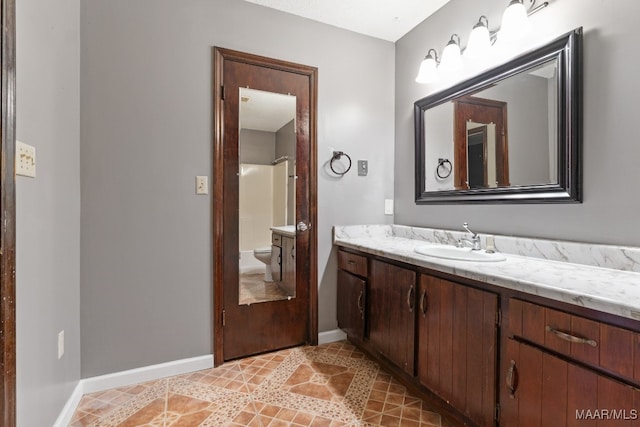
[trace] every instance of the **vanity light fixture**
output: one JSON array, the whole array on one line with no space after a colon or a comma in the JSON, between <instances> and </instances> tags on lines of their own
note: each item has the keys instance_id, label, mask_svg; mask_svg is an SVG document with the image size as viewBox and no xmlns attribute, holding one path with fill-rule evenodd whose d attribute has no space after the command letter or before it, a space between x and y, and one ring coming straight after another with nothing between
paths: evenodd
<instances>
[{"instance_id":1,"label":"vanity light fixture","mask_svg":"<svg viewBox=\"0 0 640 427\"><path fill-rule=\"evenodd\" d=\"M446 72L450 72L458 70L462 67L462 61L460 45L460 39L457 34L453 34L451 38L445 47L442 54L442 58L440 66L441 70Z\"/></svg>"},{"instance_id":2,"label":"vanity light fixture","mask_svg":"<svg viewBox=\"0 0 640 427\"><path fill-rule=\"evenodd\" d=\"M498 37L503 42L509 43L518 39L527 33L531 25L527 17L550 5L548 0L537 5L537 0L510 0L507 8L504 12L501 27L496 30L490 31L487 17L482 15L472 29L467 47L464 51L465 58L476 59L485 56ZM439 78L438 70L445 72L453 72L462 68L463 62L461 52L461 40L457 34L453 34L442 52L442 60L438 61L437 53L434 49L430 49L420 65L419 71L415 81L419 83L433 83Z\"/></svg>"},{"instance_id":3,"label":"vanity light fixture","mask_svg":"<svg viewBox=\"0 0 640 427\"><path fill-rule=\"evenodd\" d=\"M486 16L482 15L472 29L467 46L464 52L465 57L472 59L483 57L491 47L492 43L491 36L488 26L489 26L488 20Z\"/></svg>"},{"instance_id":4,"label":"vanity light fixture","mask_svg":"<svg viewBox=\"0 0 640 427\"><path fill-rule=\"evenodd\" d=\"M437 80L437 66L439 62L437 53L435 49L432 48L428 50L427 54L421 63L418 74L415 80L418 83L431 83Z\"/></svg>"}]
</instances>

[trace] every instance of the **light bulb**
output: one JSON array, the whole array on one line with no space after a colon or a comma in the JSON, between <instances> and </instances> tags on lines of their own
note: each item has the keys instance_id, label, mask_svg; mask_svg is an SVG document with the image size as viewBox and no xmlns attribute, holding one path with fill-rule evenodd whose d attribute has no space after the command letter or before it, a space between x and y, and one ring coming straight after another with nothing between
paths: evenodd
<instances>
[{"instance_id":1,"label":"light bulb","mask_svg":"<svg viewBox=\"0 0 640 427\"><path fill-rule=\"evenodd\" d=\"M521 0L511 0L503 15L501 27L499 34L501 41L507 42L516 41L525 35L530 29L530 24L525 6L524 5Z\"/></svg>"},{"instance_id":2,"label":"light bulb","mask_svg":"<svg viewBox=\"0 0 640 427\"><path fill-rule=\"evenodd\" d=\"M453 34L450 40L445 47L442 54L442 60L440 65L441 71L449 72L459 70L462 66L462 60L459 43L460 41L458 34ZM457 37L457 41L453 39Z\"/></svg>"},{"instance_id":3,"label":"light bulb","mask_svg":"<svg viewBox=\"0 0 640 427\"><path fill-rule=\"evenodd\" d=\"M472 29L467 46L464 52L465 56L471 59L480 58L487 54L487 53L491 47L490 33L488 29L488 21L485 16L481 16L479 21ZM486 24L482 21L486 21Z\"/></svg>"},{"instance_id":4,"label":"light bulb","mask_svg":"<svg viewBox=\"0 0 640 427\"><path fill-rule=\"evenodd\" d=\"M418 74L415 80L418 83L431 83L437 80L437 54L434 49L430 49L427 55L421 63ZM431 54L433 51L434 55Z\"/></svg>"}]
</instances>

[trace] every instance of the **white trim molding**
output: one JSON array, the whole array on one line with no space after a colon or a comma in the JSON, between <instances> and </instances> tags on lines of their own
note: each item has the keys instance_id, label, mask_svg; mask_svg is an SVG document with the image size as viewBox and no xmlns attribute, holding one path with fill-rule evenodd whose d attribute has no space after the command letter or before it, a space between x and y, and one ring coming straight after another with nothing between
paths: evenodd
<instances>
[{"instance_id":1,"label":"white trim molding","mask_svg":"<svg viewBox=\"0 0 640 427\"><path fill-rule=\"evenodd\" d=\"M111 389L169 377L207 369L213 368L213 354L203 356L185 359L154 365L119 372L80 380L58 417L53 427L64 427L68 426L74 414L83 395L107 390Z\"/></svg>"},{"instance_id":2,"label":"white trim molding","mask_svg":"<svg viewBox=\"0 0 640 427\"><path fill-rule=\"evenodd\" d=\"M318 344L323 344L335 342L347 339L346 338L346 334L340 329L335 329L330 331L320 332L318 335Z\"/></svg>"},{"instance_id":3,"label":"white trim molding","mask_svg":"<svg viewBox=\"0 0 640 427\"><path fill-rule=\"evenodd\" d=\"M213 368L213 355L197 357L148 366L90 378L83 379L83 393L87 394L106 390L164 378L201 370Z\"/></svg>"},{"instance_id":4,"label":"white trim molding","mask_svg":"<svg viewBox=\"0 0 640 427\"><path fill-rule=\"evenodd\" d=\"M83 380L80 380L60 413L58 417L52 427L67 427L70 423L74 414L83 395Z\"/></svg>"}]
</instances>

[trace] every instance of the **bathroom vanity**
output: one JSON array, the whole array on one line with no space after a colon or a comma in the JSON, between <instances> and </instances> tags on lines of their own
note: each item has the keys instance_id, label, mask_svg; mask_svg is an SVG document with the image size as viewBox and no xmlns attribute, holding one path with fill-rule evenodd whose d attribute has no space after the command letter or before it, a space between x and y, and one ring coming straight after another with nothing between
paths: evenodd
<instances>
[{"instance_id":1,"label":"bathroom vanity","mask_svg":"<svg viewBox=\"0 0 640 427\"><path fill-rule=\"evenodd\" d=\"M289 297L295 297L295 290L296 286L295 277L295 230L294 226L279 226L277 227L271 227L272 237L272 269L274 276L274 282L279 282L280 287Z\"/></svg>"},{"instance_id":2,"label":"bathroom vanity","mask_svg":"<svg viewBox=\"0 0 640 427\"><path fill-rule=\"evenodd\" d=\"M406 385L421 394L455 423L478 426L513 426L536 425L548 426L597 425L640 426L640 248L617 248L495 236L496 249L503 252L505 260L498 262L467 262L420 255L415 249L427 243L451 244L464 235L460 233L392 225L334 227L334 242L338 247L338 324L353 343L371 355ZM561 262L553 257L573 261Z\"/></svg>"}]
</instances>

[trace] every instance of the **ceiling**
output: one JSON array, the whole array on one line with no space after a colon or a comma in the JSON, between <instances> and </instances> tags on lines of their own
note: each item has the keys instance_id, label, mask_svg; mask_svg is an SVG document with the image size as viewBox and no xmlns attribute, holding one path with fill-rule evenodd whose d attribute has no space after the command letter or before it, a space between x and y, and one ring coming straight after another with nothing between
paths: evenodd
<instances>
[{"instance_id":1,"label":"ceiling","mask_svg":"<svg viewBox=\"0 0 640 427\"><path fill-rule=\"evenodd\" d=\"M295 118L296 112L296 97L288 95L280 94L245 88L240 88L240 128L269 132L276 132L285 125Z\"/></svg>"},{"instance_id":2,"label":"ceiling","mask_svg":"<svg viewBox=\"0 0 640 427\"><path fill-rule=\"evenodd\" d=\"M450 0L245 0L245 1L279 10L331 25L388 41L395 42L436 11Z\"/></svg>"}]
</instances>

